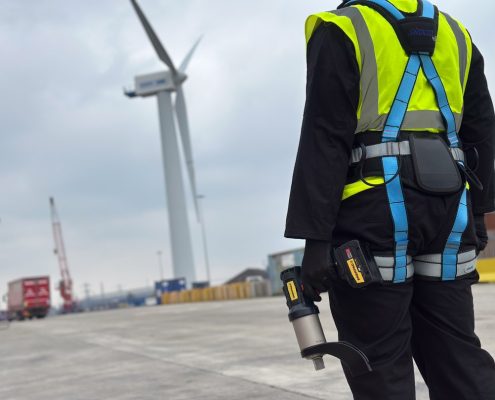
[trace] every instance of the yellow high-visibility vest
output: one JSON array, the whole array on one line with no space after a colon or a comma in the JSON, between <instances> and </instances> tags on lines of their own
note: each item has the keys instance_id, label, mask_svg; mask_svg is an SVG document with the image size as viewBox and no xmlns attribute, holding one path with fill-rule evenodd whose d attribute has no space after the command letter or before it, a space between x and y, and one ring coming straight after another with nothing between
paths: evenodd
<instances>
[{"instance_id":1,"label":"yellow high-visibility vest","mask_svg":"<svg viewBox=\"0 0 495 400\"><path fill-rule=\"evenodd\" d=\"M306 22L306 40L308 44L314 32L323 23L331 23L339 27L354 44L355 55L360 74L360 95L357 112L357 125L356 134L367 131L382 131L403 76L409 57L403 48L392 25L377 11L369 7L361 5L354 5L334 11L324 12L309 16ZM472 53L472 41L465 27L447 14L439 12L439 23L435 50L432 59L445 89L450 106L454 115L458 132L462 122L464 102L464 94L470 69ZM445 132L445 127L433 90L421 69L401 129L407 131L426 131L434 133ZM405 13L415 13L418 7L418 0L388 0L392 4ZM345 199L372 187L358 180L346 186L342 198ZM366 179L376 184L384 182L382 177L371 177Z\"/></svg>"}]
</instances>

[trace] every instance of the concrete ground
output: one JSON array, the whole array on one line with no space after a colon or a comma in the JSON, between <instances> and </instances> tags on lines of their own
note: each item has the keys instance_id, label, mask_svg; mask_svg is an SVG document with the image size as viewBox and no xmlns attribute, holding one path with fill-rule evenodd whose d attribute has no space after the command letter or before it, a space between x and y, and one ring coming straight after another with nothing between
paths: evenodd
<instances>
[{"instance_id":1,"label":"concrete ground","mask_svg":"<svg viewBox=\"0 0 495 400\"><path fill-rule=\"evenodd\" d=\"M327 358L327 368L319 372L313 372L311 362L300 359L294 333L286 317L287 312L283 297L264 299L142 308L64 316L12 324L8 330L0 330L0 400L110 400L115 399L218 400L277 399L292 400L313 399L352 400L337 361ZM495 285L479 285L474 288L477 308L477 330L486 349L495 355L495 316L493 308L495 297ZM329 340L335 339L336 333L325 304L321 304L322 320ZM419 376L417 382L418 400L428 399L426 387Z\"/></svg>"}]
</instances>

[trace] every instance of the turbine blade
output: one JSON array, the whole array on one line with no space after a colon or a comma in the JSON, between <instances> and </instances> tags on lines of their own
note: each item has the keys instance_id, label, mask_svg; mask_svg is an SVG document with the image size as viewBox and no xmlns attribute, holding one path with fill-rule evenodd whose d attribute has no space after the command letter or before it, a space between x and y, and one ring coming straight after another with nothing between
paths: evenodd
<instances>
[{"instance_id":1,"label":"turbine blade","mask_svg":"<svg viewBox=\"0 0 495 400\"><path fill-rule=\"evenodd\" d=\"M196 184L191 142L190 137L187 111L184 94L182 87L182 85L177 87L177 92L175 106L178 124L187 167L188 174L193 196L193 198L196 214L199 222L199 214Z\"/></svg>"},{"instance_id":2,"label":"turbine blade","mask_svg":"<svg viewBox=\"0 0 495 400\"><path fill-rule=\"evenodd\" d=\"M182 62L179 68L179 71L183 73L185 73L189 63L197 47L201 41L202 39L202 35L196 42L191 49Z\"/></svg>"},{"instance_id":3,"label":"turbine blade","mask_svg":"<svg viewBox=\"0 0 495 400\"><path fill-rule=\"evenodd\" d=\"M159 58L169 67L174 76L178 73L171 59L163 46L157 36L149 22L139 6L136 0L131 0L131 2L153 46Z\"/></svg>"}]
</instances>

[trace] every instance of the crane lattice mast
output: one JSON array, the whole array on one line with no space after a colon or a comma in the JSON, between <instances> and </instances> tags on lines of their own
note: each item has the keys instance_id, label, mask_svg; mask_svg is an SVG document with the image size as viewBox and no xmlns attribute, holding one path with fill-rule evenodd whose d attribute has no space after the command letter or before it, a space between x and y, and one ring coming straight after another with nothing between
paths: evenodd
<instances>
[{"instance_id":1,"label":"crane lattice mast","mask_svg":"<svg viewBox=\"0 0 495 400\"><path fill-rule=\"evenodd\" d=\"M57 256L60 268L61 278L59 285L60 294L63 300L63 308L64 312L71 312L73 309L72 281L69 270L62 233L61 223L56 209L53 197L50 197L50 204L54 240L55 245L54 252Z\"/></svg>"}]
</instances>

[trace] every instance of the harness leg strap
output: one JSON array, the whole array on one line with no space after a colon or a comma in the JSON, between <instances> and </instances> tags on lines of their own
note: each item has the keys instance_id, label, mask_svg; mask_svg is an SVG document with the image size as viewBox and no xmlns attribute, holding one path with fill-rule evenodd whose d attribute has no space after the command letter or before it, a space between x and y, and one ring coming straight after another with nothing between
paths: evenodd
<instances>
[{"instance_id":1,"label":"harness leg strap","mask_svg":"<svg viewBox=\"0 0 495 400\"><path fill-rule=\"evenodd\" d=\"M460 201L455 221L451 232L447 241L446 246L442 255L442 280L448 281L453 280L457 277L457 272L458 256L460 248L462 236L467 226L468 220L467 197L467 189L464 188Z\"/></svg>"}]
</instances>

